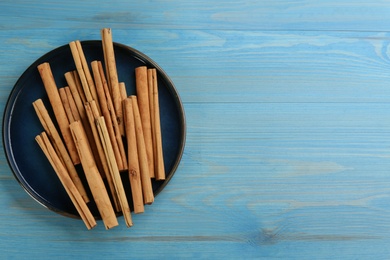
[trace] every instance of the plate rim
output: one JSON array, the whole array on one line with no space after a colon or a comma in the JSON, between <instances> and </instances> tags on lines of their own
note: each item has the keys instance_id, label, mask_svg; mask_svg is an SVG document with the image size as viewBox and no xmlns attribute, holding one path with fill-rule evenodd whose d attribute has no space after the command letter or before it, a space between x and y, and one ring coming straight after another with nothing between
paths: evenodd
<instances>
[{"instance_id":1,"label":"plate rim","mask_svg":"<svg viewBox=\"0 0 390 260\"><path fill-rule=\"evenodd\" d=\"M54 53L66 48L69 44L64 44L53 49L43 54L27 67L17 80L11 89L5 104L2 122L2 136L3 148L7 162L7 164L16 180L26 193L42 206L56 213L64 216L81 220L80 216L65 211L53 206L47 199L43 197L37 192L33 192L34 190L24 178L24 176L18 168L18 166L13 155L13 151L11 142L10 127L12 120L12 116L15 100L24 88L20 83L25 77L28 74L35 69L40 63L44 61L46 57L52 57ZM187 125L185 112L183 103L175 85L166 72L152 59L147 55L136 49L127 45L117 42L113 42L114 48L116 47L124 50L145 63L148 64L157 69L160 76L162 76L167 84L169 92L173 95L179 113L180 129L181 133L180 138L180 146L178 151L178 155L175 160L169 175L154 192L154 196L157 196L166 186L171 180L175 174L183 156L186 144ZM81 45L90 44L96 45L103 42L100 40L80 40ZM96 219L101 219L100 216L95 216ZM122 216L121 212L116 215Z\"/></svg>"}]
</instances>

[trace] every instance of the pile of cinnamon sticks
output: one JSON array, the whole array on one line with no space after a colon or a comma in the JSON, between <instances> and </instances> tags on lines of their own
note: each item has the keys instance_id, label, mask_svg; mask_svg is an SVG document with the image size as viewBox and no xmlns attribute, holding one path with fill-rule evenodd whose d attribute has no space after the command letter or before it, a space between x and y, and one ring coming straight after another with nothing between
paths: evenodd
<instances>
[{"instance_id":1,"label":"pile of cinnamon sticks","mask_svg":"<svg viewBox=\"0 0 390 260\"><path fill-rule=\"evenodd\" d=\"M117 213L122 212L127 227L133 226L131 212L120 174L129 174L134 214L141 213L145 211L144 204L153 204L154 198L151 179L164 180L165 176L161 131L156 69L142 66L135 69L136 95L127 95L125 83L118 81L118 77L111 29L105 28L101 30L104 62L95 60L88 64L80 41L74 41L69 43L76 70L63 73L68 86L57 88L49 63L42 63L37 67L56 119L52 120L43 102L39 99L33 102L33 106L44 129L42 133L36 136L36 140L55 171L80 216L89 230L97 225L88 205L91 200L88 196L88 188L92 196L106 229L112 228L118 225ZM88 186L85 188L74 165L81 164Z\"/></svg>"}]
</instances>

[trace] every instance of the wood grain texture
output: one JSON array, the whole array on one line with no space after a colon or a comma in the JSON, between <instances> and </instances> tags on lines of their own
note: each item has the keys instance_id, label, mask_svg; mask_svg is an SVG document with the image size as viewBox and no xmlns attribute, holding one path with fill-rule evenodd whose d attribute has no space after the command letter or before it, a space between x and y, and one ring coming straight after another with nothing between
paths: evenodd
<instances>
[{"instance_id":1,"label":"wood grain texture","mask_svg":"<svg viewBox=\"0 0 390 260\"><path fill-rule=\"evenodd\" d=\"M101 221L94 230L85 231L82 221L63 217L44 208L26 194L12 176L1 143L0 156L0 246L4 259L19 258L48 259L59 256L102 259L155 258L179 259L186 258L229 259L387 259L389 254L390 230L390 118L390 57L390 5L388 1L286 1L132 1L11 1L0 1L0 112L4 111L8 95L18 78L31 63L48 51L74 40L100 39L100 28L112 27L114 40L138 49L156 61L173 80L184 104L187 122L187 143L180 166L169 184L150 206L146 206L144 215L133 215L134 226L129 230L123 226L106 232Z\"/></svg>"}]
</instances>

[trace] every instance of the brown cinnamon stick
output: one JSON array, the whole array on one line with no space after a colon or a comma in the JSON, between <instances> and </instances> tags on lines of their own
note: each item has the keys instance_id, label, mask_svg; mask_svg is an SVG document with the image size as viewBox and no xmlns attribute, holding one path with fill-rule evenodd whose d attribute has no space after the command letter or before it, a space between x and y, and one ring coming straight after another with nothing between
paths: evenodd
<instances>
[{"instance_id":1,"label":"brown cinnamon stick","mask_svg":"<svg viewBox=\"0 0 390 260\"><path fill-rule=\"evenodd\" d=\"M141 178L143 193L144 204L152 204L154 200L154 196L151 181L149 170L148 161L146 150L143 130L137 100L137 96L132 95L131 97L132 101L132 105L134 116L135 127L137 143L138 158L139 160Z\"/></svg>"},{"instance_id":2,"label":"brown cinnamon stick","mask_svg":"<svg viewBox=\"0 0 390 260\"><path fill-rule=\"evenodd\" d=\"M71 72L77 89L81 98L83 102L83 103L87 102L87 100L85 96L85 95L80 78L78 73L77 70L75 70Z\"/></svg>"},{"instance_id":3,"label":"brown cinnamon stick","mask_svg":"<svg viewBox=\"0 0 390 260\"><path fill-rule=\"evenodd\" d=\"M118 198L119 202L127 227L133 226L130 209L124 189L123 185L119 171L113 151L111 143L105 122L104 117L99 117L96 121L97 128L99 132L99 134L103 148L106 158L109 170L114 186L117 198Z\"/></svg>"},{"instance_id":4,"label":"brown cinnamon stick","mask_svg":"<svg viewBox=\"0 0 390 260\"><path fill-rule=\"evenodd\" d=\"M73 117L75 121L77 121L81 119L78 111L77 106L74 99L69 86L65 86L67 87L64 87L70 108Z\"/></svg>"},{"instance_id":5,"label":"brown cinnamon stick","mask_svg":"<svg viewBox=\"0 0 390 260\"><path fill-rule=\"evenodd\" d=\"M124 169L123 162L121 152L119 148L119 144L116 135L115 127L117 128L117 132L119 132L119 128L116 119L114 108L112 107L111 98L109 94L109 91L105 92L103 85L105 80L104 75L102 71L100 71L99 66L102 66L100 62L96 61L92 61L91 65L96 87L98 98L103 116L105 120L115 156L119 169Z\"/></svg>"},{"instance_id":6,"label":"brown cinnamon stick","mask_svg":"<svg viewBox=\"0 0 390 260\"><path fill-rule=\"evenodd\" d=\"M53 122L50 117L48 112L45 107L41 99L39 99L33 102L33 106L38 117L43 127L53 144L61 160L65 166L68 172L70 177L82 196L85 202L89 202L89 199L87 195L86 191L78 174L73 163L69 154Z\"/></svg>"},{"instance_id":7,"label":"brown cinnamon stick","mask_svg":"<svg viewBox=\"0 0 390 260\"><path fill-rule=\"evenodd\" d=\"M152 105L151 116L153 121L152 123L152 127L154 154L154 164L155 174L156 180L165 180L165 175L164 160L162 142L161 124L160 119L160 113L159 104L158 89L157 72L155 68L148 70L148 74L152 74L152 85L148 87L153 89L151 90L152 95L150 96Z\"/></svg>"},{"instance_id":8,"label":"brown cinnamon stick","mask_svg":"<svg viewBox=\"0 0 390 260\"><path fill-rule=\"evenodd\" d=\"M123 104L123 102L127 97L127 93L126 86L124 82L120 82L119 85L121 100L121 104ZM122 110L123 112L123 107Z\"/></svg>"},{"instance_id":9,"label":"brown cinnamon stick","mask_svg":"<svg viewBox=\"0 0 390 260\"><path fill-rule=\"evenodd\" d=\"M147 74L147 66L142 66L135 69L136 89L139 110L141 118L142 125L148 161L148 165L149 169L150 177L155 177L154 170L153 147L152 133L151 126L150 112L148 83Z\"/></svg>"},{"instance_id":10,"label":"brown cinnamon stick","mask_svg":"<svg viewBox=\"0 0 390 260\"><path fill-rule=\"evenodd\" d=\"M110 118L105 116L106 124L108 126L112 126L113 133L110 128L108 127L111 140L117 160L118 166L120 171L127 170L127 163L126 152L124 146L120 129L114 107L109 89L107 83L104 73L102 63L97 61L98 72L100 72L95 74L100 76L107 106L107 108L110 114L111 121L108 121ZM114 146L116 141L117 148ZM100 95L99 100L100 102Z\"/></svg>"},{"instance_id":11,"label":"brown cinnamon stick","mask_svg":"<svg viewBox=\"0 0 390 260\"><path fill-rule=\"evenodd\" d=\"M65 77L67 82L69 86L69 90L71 93L77 109L79 115L75 116L75 120L81 120L82 124L88 138L88 142L93 152L94 158L99 158L98 148L97 147L94 140L93 134L89 120L86 114L84 103L88 103L83 101L82 96L84 96L83 92L77 82L78 76L77 71L72 71L74 72L69 72L65 73ZM99 159L98 163L99 171L103 172L102 164ZM67 99L71 100L70 98Z\"/></svg>"},{"instance_id":12,"label":"brown cinnamon stick","mask_svg":"<svg viewBox=\"0 0 390 260\"><path fill-rule=\"evenodd\" d=\"M58 88L59 93L62 103L63 106L65 110L69 123L74 122L72 121L76 121L75 120L73 116L72 112L67 95L64 87L59 89Z\"/></svg>"},{"instance_id":13,"label":"brown cinnamon stick","mask_svg":"<svg viewBox=\"0 0 390 260\"><path fill-rule=\"evenodd\" d=\"M153 73L152 69L147 69L147 74L148 88L149 104L150 114L151 128L152 134L153 150L154 154L153 152L154 160L156 156L155 145L155 141L154 122L155 124L154 116L154 112L153 91L153 86L154 82Z\"/></svg>"},{"instance_id":14,"label":"brown cinnamon stick","mask_svg":"<svg viewBox=\"0 0 390 260\"><path fill-rule=\"evenodd\" d=\"M78 88L76 81L75 76L73 72L68 72L64 74L66 80L69 87L70 91L71 92L77 108L79 114L81 119L84 118L85 118L85 114L84 103L86 103L85 96L83 100L83 95L82 91Z\"/></svg>"},{"instance_id":15,"label":"brown cinnamon stick","mask_svg":"<svg viewBox=\"0 0 390 260\"><path fill-rule=\"evenodd\" d=\"M93 197L103 221L106 229L110 229L118 225L118 222L114 211L108 194L103 181L99 172L98 171L96 164L89 147L87 141L86 137L81 124L78 120L69 125L80 157L82 166Z\"/></svg>"},{"instance_id":16,"label":"brown cinnamon stick","mask_svg":"<svg viewBox=\"0 0 390 260\"><path fill-rule=\"evenodd\" d=\"M82 66L82 69L83 71L88 84L88 88L93 100L97 100L97 95L94 82L91 75L84 53L80 41L75 41L78 52ZM96 103L97 106L100 112L100 108L98 103Z\"/></svg>"},{"instance_id":17,"label":"brown cinnamon stick","mask_svg":"<svg viewBox=\"0 0 390 260\"><path fill-rule=\"evenodd\" d=\"M98 113L95 101L92 101L85 104L87 114L91 127L94 139L98 152L99 156L99 160L101 163L103 169L102 176L106 178L112 197L114 203L114 207L117 212L121 211L120 210L120 206L118 197L116 193L113 181L111 176L109 167L108 163L100 136L99 131L96 124L96 120L101 116Z\"/></svg>"},{"instance_id":18,"label":"brown cinnamon stick","mask_svg":"<svg viewBox=\"0 0 390 260\"><path fill-rule=\"evenodd\" d=\"M111 93L116 116L117 116L118 123L121 135L124 135L123 115L122 108L118 77L115 56L112 36L112 32L110 28L103 28L101 31L102 42L104 58L107 76L108 83Z\"/></svg>"},{"instance_id":19,"label":"brown cinnamon stick","mask_svg":"<svg viewBox=\"0 0 390 260\"><path fill-rule=\"evenodd\" d=\"M79 164L80 160L76 150L76 148L69 129L69 122L67 118L66 113L61 101L59 94L49 63L43 63L38 66L38 70L42 79L45 89L50 101L56 119L62 135L64 139L66 146L74 164Z\"/></svg>"},{"instance_id":20,"label":"brown cinnamon stick","mask_svg":"<svg viewBox=\"0 0 390 260\"><path fill-rule=\"evenodd\" d=\"M90 144L92 143L96 150L96 152L92 151L97 165L102 177L104 178L107 176L108 172L107 162L106 162L104 153L102 145L100 141L98 130L97 130L95 122L96 118L99 117L99 116L95 110L97 110L96 103L95 101L91 101L84 104L86 113L91 129L92 136L92 140ZM91 148L92 150L92 146L91 144Z\"/></svg>"},{"instance_id":21,"label":"brown cinnamon stick","mask_svg":"<svg viewBox=\"0 0 390 260\"><path fill-rule=\"evenodd\" d=\"M119 86L120 94L120 102L122 109L121 108L123 121L123 126L122 133L121 131L122 136L125 136L125 131L124 126L125 128L124 117L123 106L123 102L127 97L128 96L125 83L123 82L119 82Z\"/></svg>"},{"instance_id":22,"label":"brown cinnamon stick","mask_svg":"<svg viewBox=\"0 0 390 260\"><path fill-rule=\"evenodd\" d=\"M85 93L86 101L90 101L94 99L93 98L88 82L83 66L83 63L75 40L69 43L69 44L73 58L76 68L83 90L84 95Z\"/></svg>"},{"instance_id":23,"label":"brown cinnamon stick","mask_svg":"<svg viewBox=\"0 0 390 260\"><path fill-rule=\"evenodd\" d=\"M130 181L132 196L134 212L136 214L144 212L144 205L141 180L139 163L137 147L137 141L135 129L134 115L132 105L132 98L126 98L123 102L125 129L127 141L128 157L128 172Z\"/></svg>"},{"instance_id":24,"label":"brown cinnamon stick","mask_svg":"<svg viewBox=\"0 0 390 260\"><path fill-rule=\"evenodd\" d=\"M36 140L39 145L52 166L63 186L75 207L81 218L84 222L88 230L97 225L96 221L79 191L70 178L66 169L59 158L50 142L48 137L45 132L42 132L41 135L36 136Z\"/></svg>"}]
</instances>

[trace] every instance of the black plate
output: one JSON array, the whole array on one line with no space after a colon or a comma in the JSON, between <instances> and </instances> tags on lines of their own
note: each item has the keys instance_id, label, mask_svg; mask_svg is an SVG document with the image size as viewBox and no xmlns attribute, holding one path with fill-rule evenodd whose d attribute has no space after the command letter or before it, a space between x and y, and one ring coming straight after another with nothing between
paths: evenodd
<instances>
[{"instance_id":1,"label":"black plate","mask_svg":"<svg viewBox=\"0 0 390 260\"><path fill-rule=\"evenodd\" d=\"M64 73L75 69L75 67L69 46L64 45L47 53L32 64L17 81L9 97L5 110L3 120L3 141L8 162L17 180L30 196L49 209L67 216L79 218L78 214L56 175L46 158L35 141L35 136L44 131L35 113L32 102L41 97L49 111L50 106L37 66L44 62L49 62L58 87L67 86ZM166 181L152 181L154 193L156 196L171 179L181 159L184 148L186 131L184 111L181 101L173 83L162 69L152 60L141 52L122 44L114 43L114 49L116 58L119 81L126 83L128 95L136 94L135 89L134 68L145 65L151 68L157 68L162 134L166 176ZM87 61L99 60L104 61L101 41L84 41L81 42ZM132 203L128 174L122 172L123 183L131 205ZM94 203L90 204L92 212L96 218L100 218ZM78 165L81 178L85 181L80 167Z\"/></svg>"}]
</instances>

